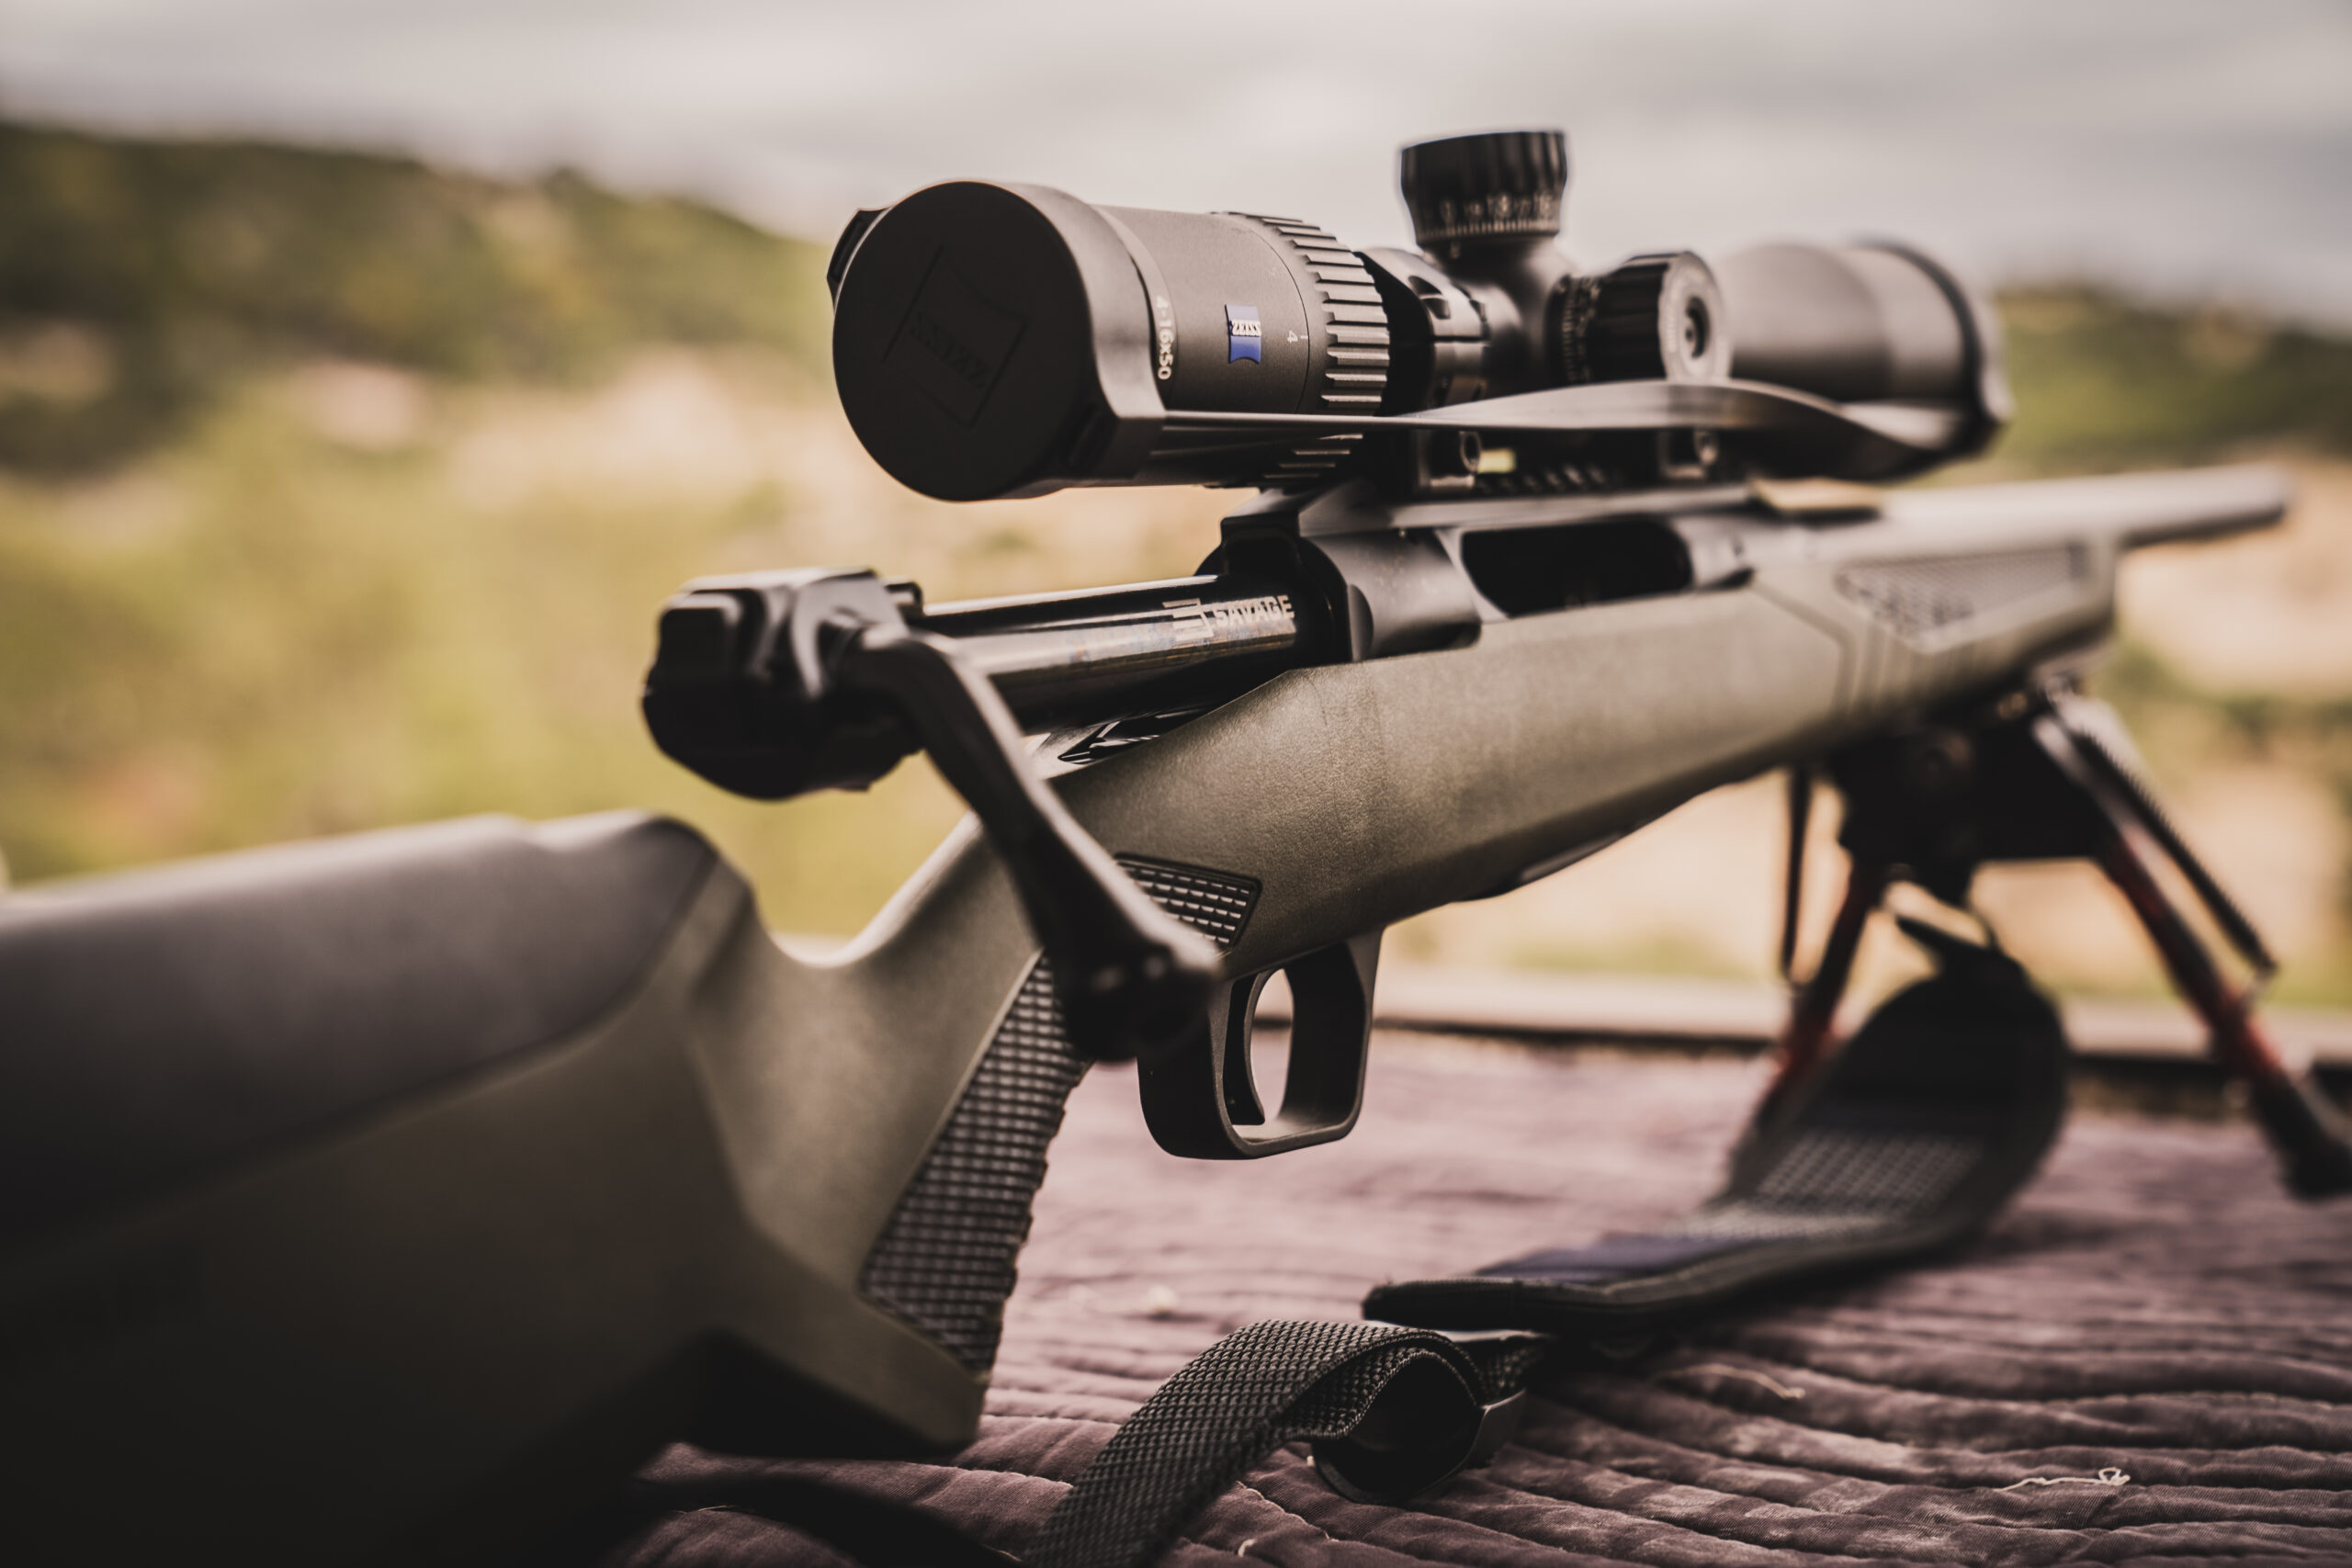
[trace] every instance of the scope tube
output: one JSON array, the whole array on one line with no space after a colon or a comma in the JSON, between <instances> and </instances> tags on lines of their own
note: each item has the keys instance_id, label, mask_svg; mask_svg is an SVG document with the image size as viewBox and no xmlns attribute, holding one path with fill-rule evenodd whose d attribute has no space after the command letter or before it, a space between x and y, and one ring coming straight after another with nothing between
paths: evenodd
<instances>
[{"instance_id":1,"label":"scope tube","mask_svg":"<svg viewBox=\"0 0 2352 1568\"><path fill-rule=\"evenodd\" d=\"M1712 264L1683 251L1637 254L1604 270L1579 272L1554 243L1566 173L1558 132L1496 132L1408 149L1405 190L1426 254L1355 250L1315 223L1283 217L1098 207L1045 186L953 180L854 220L832 258L834 380L852 428L880 466L910 488L946 501L1038 495L1069 486L1177 484L1302 489L1360 475L1396 495L1577 493L1739 476L1886 478L1883 452L1849 473L1816 442L1753 432L1720 451L1712 427L1509 423L1511 456L1485 462L1476 409L1482 400L1593 383L1758 381L1834 400L1926 403L1960 415L1958 439L1922 449L1905 472L1976 448L2006 417L1995 328L1965 291L1927 259L1890 247L1771 246ZM1439 407L1456 412L1440 435L1385 421Z\"/></svg>"}]
</instances>

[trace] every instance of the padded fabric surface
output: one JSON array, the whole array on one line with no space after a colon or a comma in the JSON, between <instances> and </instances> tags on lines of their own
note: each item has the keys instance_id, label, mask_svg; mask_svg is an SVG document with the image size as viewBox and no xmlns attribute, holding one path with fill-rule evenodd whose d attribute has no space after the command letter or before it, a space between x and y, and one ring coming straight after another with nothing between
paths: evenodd
<instances>
[{"instance_id":1,"label":"padded fabric surface","mask_svg":"<svg viewBox=\"0 0 2352 1568\"><path fill-rule=\"evenodd\" d=\"M1618 1367L1544 1376L1521 1434L1496 1461L1408 1510L1351 1504L1324 1486L1301 1450L1281 1450L1195 1520L1167 1562L1571 1564L2014 1563L2352 1561L2352 1205L2303 1207L2284 1194L2250 1128L2077 1115L2046 1168L1985 1236L1927 1265L1718 1318ZM1707 1196L1759 1079L1755 1064L1557 1056L1384 1036L1360 1129L1346 1142L1261 1162L1193 1165L1159 1154L1142 1127L1131 1070L1098 1069L1077 1092L1041 1198L980 1438L953 1461L761 1463L673 1449L647 1473L709 1511L672 1517L616 1560L668 1568L838 1562L824 1548L727 1503L729 1483L776 1472L815 1477L933 1511L1016 1553L1112 1431L1166 1378L1229 1329L1265 1317L1353 1318L1365 1289L1382 1280L1462 1271L1520 1252L1656 1227ZM2128 1483L2016 1484L2030 1477L2090 1476L2120 1470Z\"/></svg>"}]
</instances>

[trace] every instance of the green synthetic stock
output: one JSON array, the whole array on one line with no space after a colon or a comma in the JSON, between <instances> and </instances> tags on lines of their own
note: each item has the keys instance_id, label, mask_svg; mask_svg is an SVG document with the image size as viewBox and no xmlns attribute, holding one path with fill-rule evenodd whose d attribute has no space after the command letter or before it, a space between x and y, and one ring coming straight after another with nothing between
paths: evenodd
<instances>
[{"instance_id":1,"label":"green synthetic stock","mask_svg":"<svg viewBox=\"0 0 2352 1568\"><path fill-rule=\"evenodd\" d=\"M953 1448L974 1432L1030 1201L1065 1095L1082 1071L1035 975L1040 951L998 856L967 820L855 942L823 959L789 954L763 930L742 881L713 861L616 999L561 1033L10 1239L1 1258L0 1463L41 1510L25 1538L108 1515L84 1562L224 1551L245 1562L448 1559L512 1548L684 1432L745 1450L886 1452ZM1270 968L1558 863L1706 790L1910 724L1950 702L1999 692L2095 644L2112 626L2118 558L2128 548L2264 525L2284 508L2284 482L2263 468L1892 494L1873 519L1747 527L1742 565L1703 589L1486 623L1468 647L1291 670L1177 729L1056 780L1069 811L1114 854L1252 890L1227 963L1236 975ZM267 867L231 866L0 902L0 982L33 985L11 959L104 903L205 914L318 857L277 851ZM630 822L394 834L379 860L397 865L412 842L461 866L519 837L555 856L680 830ZM142 1506L115 1507L130 1474Z\"/></svg>"}]
</instances>

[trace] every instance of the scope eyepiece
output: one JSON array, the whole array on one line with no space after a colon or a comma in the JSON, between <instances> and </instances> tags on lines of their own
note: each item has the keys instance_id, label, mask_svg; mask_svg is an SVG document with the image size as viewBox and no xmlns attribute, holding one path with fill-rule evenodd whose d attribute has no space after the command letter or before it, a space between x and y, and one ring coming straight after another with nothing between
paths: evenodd
<instances>
[{"instance_id":1,"label":"scope eyepiece","mask_svg":"<svg viewBox=\"0 0 2352 1568\"><path fill-rule=\"evenodd\" d=\"M1687 252L1638 255L1605 272L1578 273L1555 244L1568 168L1559 131L1513 131L1449 139L1405 149L1399 174L1423 253L1352 249L1317 224L1293 218L1096 207L1045 186L962 181L934 186L851 223L831 265L836 384L854 430L883 468L915 490L950 501L1036 494L1072 485L1190 484L1300 487L1358 472L1402 493L1608 488L1696 476L1758 472L1883 477L1979 446L2007 413L1989 319L1939 267L1903 250L1779 245L1734 255L1714 266ZM1767 381L1788 400L1894 400L1955 410L1941 445L1825 446L1815 434L1777 446L1760 417L1724 437L1626 419L1532 426L1523 395L1607 382L1723 382ZM1480 472L1478 401L1515 398L1509 478Z\"/></svg>"}]
</instances>

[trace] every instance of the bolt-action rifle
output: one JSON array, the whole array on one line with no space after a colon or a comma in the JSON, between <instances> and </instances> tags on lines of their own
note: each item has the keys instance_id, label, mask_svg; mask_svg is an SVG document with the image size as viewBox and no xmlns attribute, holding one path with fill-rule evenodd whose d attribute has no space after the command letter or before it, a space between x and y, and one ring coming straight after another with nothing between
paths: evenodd
<instances>
[{"instance_id":1,"label":"bolt-action rifle","mask_svg":"<svg viewBox=\"0 0 2352 1568\"><path fill-rule=\"evenodd\" d=\"M693 582L664 608L643 708L661 748L713 782L765 799L867 784L921 748L974 812L856 942L821 961L786 953L761 928L746 885L687 829L637 818L446 824L18 896L0 904L0 1473L61 1518L108 1514L113 1543L232 1548L243 1560L463 1555L509 1544L678 1436L760 1452L872 1454L953 1448L974 1431L1049 1139L1090 1061L1132 1057L1152 1135L1180 1156L1252 1158L1344 1136L1358 1118L1381 931L1417 913L1549 876L1708 788L1788 767L1798 845L1815 777L1844 792L1852 890L1790 1021L1773 1104L1805 1102L1864 920L1897 879L1959 907L1987 861L2091 856L2123 887L2306 1193L2352 1186L2335 1114L2279 1058L2150 868L2174 860L2231 941L2267 970L2259 940L2154 807L2109 720L2069 674L2109 631L2124 551L2267 525L2286 502L2275 474L2249 468L1958 489L1883 488L1983 448L2009 412L1992 318L1936 263L1899 247L1770 246L1709 262L1677 252L1579 271L1555 247L1566 166L1557 133L1502 133L1408 148L1402 173L1420 252L1355 250L1304 220L1097 208L1041 187L953 182L855 219L832 257L835 376L853 427L884 468L925 494L966 500L1090 484L1196 483L1252 489L1196 576L1081 592L950 604L865 570L781 571ZM1250 1071L1256 1001L1277 972L1295 998L1280 1092ZM1430 1309L1442 1327L1519 1320L1466 1288ZM1546 1296L1556 1329L1647 1298Z\"/></svg>"}]
</instances>

